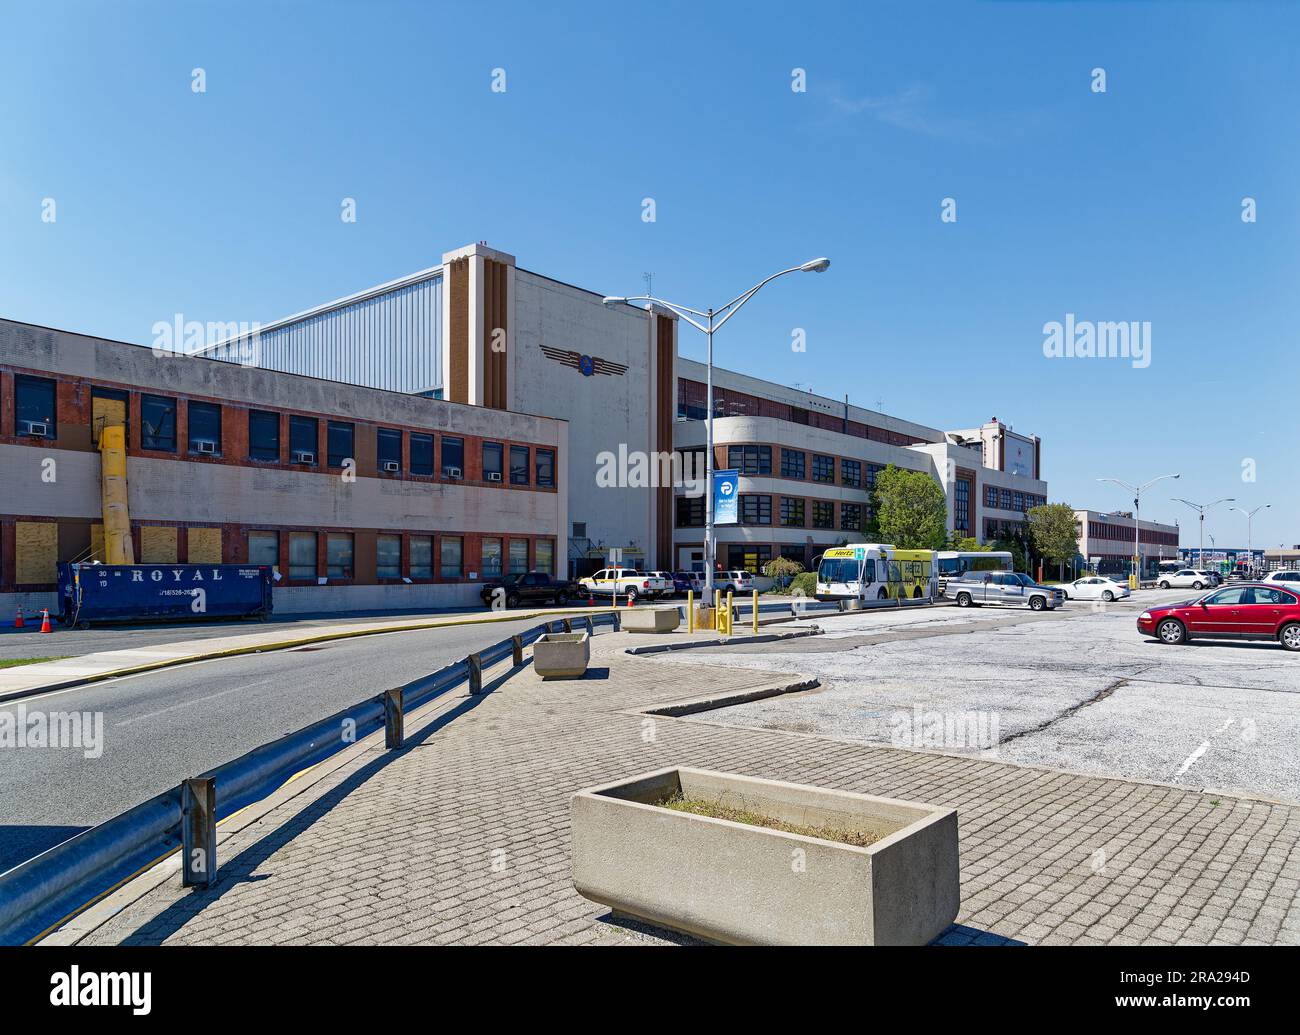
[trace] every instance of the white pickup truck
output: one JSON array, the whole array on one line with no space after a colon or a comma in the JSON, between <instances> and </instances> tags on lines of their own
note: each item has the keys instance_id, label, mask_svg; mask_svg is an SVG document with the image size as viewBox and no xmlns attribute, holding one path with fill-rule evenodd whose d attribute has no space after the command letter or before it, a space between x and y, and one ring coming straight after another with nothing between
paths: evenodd
<instances>
[{"instance_id":1,"label":"white pickup truck","mask_svg":"<svg viewBox=\"0 0 1300 1035\"><path fill-rule=\"evenodd\" d=\"M651 598L673 594L673 580L650 576L643 572L627 568L607 568L596 572L591 576L579 580L579 586L594 596L609 595L620 600L625 599L630 593L634 600L642 597Z\"/></svg>"}]
</instances>

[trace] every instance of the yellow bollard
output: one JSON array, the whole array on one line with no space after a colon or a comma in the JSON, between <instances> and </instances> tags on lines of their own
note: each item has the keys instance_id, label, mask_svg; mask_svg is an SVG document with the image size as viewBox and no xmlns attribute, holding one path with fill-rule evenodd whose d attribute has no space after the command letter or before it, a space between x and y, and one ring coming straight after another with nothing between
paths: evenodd
<instances>
[{"instance_id":1,"label":"yellow bollard","mask_svg":"<svg viewBox=\"0 0 1300 1035\"><path fill-rule=\"evenodd\" d=\"M759 631L759 604L758 597L759 595L757 590L753 590L752 597L752 631L756 636Z\"/></svg>"},{"instance_id":2,"label":"yellow bollard","mask_svg":"<svg viewBox=\"0 0 1300 1035\"><path fill-rule=\"evenodd\" d=\"M694 597L693 590L688 590L687 599L687 610L688 634L693 634L695 630L695 622Z\"/></svg>"},{"instance_id":3,"label":"yellow bollard","mask_svg":"<svg viewBox=\"0 0 1300 1035\"><path fill-rule=\"evenodd\" d=\"M732 635L733 615L733 595L731 590L728 590L726 597L726 630L725 635L729 636Z\"/></svg>"}]
</instances>

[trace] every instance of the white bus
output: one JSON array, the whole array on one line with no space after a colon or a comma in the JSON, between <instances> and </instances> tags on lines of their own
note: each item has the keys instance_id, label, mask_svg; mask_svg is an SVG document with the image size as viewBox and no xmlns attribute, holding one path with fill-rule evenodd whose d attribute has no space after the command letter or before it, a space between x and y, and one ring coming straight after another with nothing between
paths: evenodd
<instances>
[{"instance_id":1,"label":"white bus","mask_svg":"<svg viewBox=\"0 0 1300 1035\"><path fill-rule=\"evenodd\" d=\"M818 567L816 596L819 601L900 599L932 599L935 594L934 552L926 550L899 550L888 544L857 544L850 546L827 549Z\"/></svg>"},{"instance_id":2,"label":"white bus","mask_svg":"<svg viewBox=\"0 0 1300 1035\"><path fill-rule=\"evenodd\" d=\"M938 571L938 595L944 596L947 580L959 577L967 571L1013 571L1013 555L1007 551L940 551L936 554Z\"/></svg>"}]
</instances>

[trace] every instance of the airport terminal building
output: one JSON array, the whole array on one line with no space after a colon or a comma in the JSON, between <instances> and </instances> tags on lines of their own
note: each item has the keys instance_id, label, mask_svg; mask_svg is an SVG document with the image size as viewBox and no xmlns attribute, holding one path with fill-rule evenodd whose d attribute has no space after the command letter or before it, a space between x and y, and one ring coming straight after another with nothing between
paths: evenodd
<instances>
[{"instance_id":1,"label":"airport terminal building","mask_svg":"<svg viewBox=\"0 0 1300 1035\"><path fill-rule=\"evenodd\" d=\"M705 443L705 367L679 355L677 317L656 307L602 304L604 296L519 267L510 254L479 243L447 253L433 266L183 355L0 319L0 462L16 475L0 508L0 606L52 604L55 564L102 555L100 431L107 421L125 425L131 532L138 560L268 563L277 568L276 609L290 611L456 606L473 602L482 579L534 567L579 576L602 566L613 548L632 566L680 569L703 566L703 498L661 477L649 485L625 474L629 456L699 461ZM864 539L875 478L889 463L932 475L947 496L951 531L987 542L1021 527L1026 509L1047 500L1039 440L993 418L976 427L946 431L715 367L715 467L740 471L740 522L717 528L720 565L755 569L777 555L809 563L828 546Z\"/></svg>"}]
</instances>

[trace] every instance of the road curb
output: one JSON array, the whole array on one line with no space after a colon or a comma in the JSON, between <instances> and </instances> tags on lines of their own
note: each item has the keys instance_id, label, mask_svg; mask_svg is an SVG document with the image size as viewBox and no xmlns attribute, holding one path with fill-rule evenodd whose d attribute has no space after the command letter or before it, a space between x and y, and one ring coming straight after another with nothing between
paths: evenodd
<instances>
[{"instance_id":1,"label":"road curb","mask_svg":"<svg viewBox=\"0 0 1300 1035\"><path fill-rule=\"evenodd\" d=\"M584 608L575 610L534 612L515 612L504 615L439 622L417 623L378 629L344 630L293 639L226 649L151 662L68 679L53 683L11 691L0 692L0 703L65 689L202 661L215 660L288 649L318 643L392 633L535 619L542 620L606 613L617 609L611 608Z\"/></svg>"},{"instance_id":2,"label":"road curb","mask_svg":"<svg viewBox=\"0 0 1300 1035\"><path fill-rule=\"evenodd\" d=\"M636 714L680 717L733 706L783 695L815 689L821 686L821 681L813 676L796 682L770 685L753 689L729 692L721 695L709 695L639 710Z\"/></svg>"},{"instance_id":3,"label":"road curb","mask_svg":"<svg viewBox=\"0 0 1300 1035\"><path fill-rule=\"evenodd\" d=\"M624 653L639 656L694 648L730 645L760 643L819 635L824 631L815 626L808 629L789 632L718 638L680 643L669 643L625 648Z\"/></svg>"}]
</instances>

